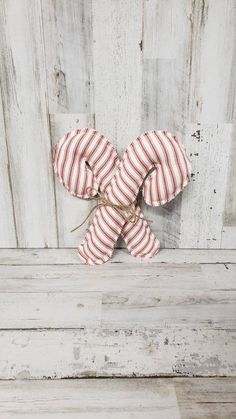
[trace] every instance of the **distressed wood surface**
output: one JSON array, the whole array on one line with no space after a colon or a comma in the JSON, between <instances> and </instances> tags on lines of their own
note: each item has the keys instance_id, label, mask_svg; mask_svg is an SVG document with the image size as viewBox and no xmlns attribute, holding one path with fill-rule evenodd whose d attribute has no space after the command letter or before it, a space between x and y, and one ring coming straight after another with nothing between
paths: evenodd
<instances>
[{"instance_id":1,"label":"distressed wood surface","mask_svg":"<svg viewBox=\"0 0 236 419\"><path fill-rule=\"evenodd\" d=\"M7 1L1 0L1 28L0 32L2 55L0 66L4 117L10 169L17 234L19 247L57 247L54 196L51 157L51 148L49 131L47 101L46 96L46 79L40 1L21 0L17 2L13 0ZM7 211L5 217L10 217ZM5 218L0 223L5 224Z\"/></svg>"},{"instance_id":2,"label":"distressed wood surface","mask_svg":"<svg viewBox=\"0 0 236 419\"><path fill-rule=\"evenodd\" d=\"M236 309L235 292L235 265L208 265L188 264L184 265L172 264L143 264L140 272L130 268L134 266L127 263L122 263L117 265L114 273L114 267L98 270L87 270L72 266L0 266L0 328L4 329L101 327L114 329L119 328L143 328L173 327L222 327L230 330L235 324ZM61 311L66 314L60 316Z\"/></svg>"},{"instance_id":3,"label":"distressed wood surface","mask_svg":"<svg viewBox=\"0 0 236 419\"><path fill-rule=\"evenodd\" d=\"M142 40L142 1L136 0L121 0L113 2L109 0L103 0L98 2L93 1L93 14L94 18L93 29L94 46L93 50L94 58L94 99L95 121L96 127L107 135L117 147L118 151L122 157L124 148L140 134L141 109L142 64L142 54L140 44Z\"/></svg>"},{"instance_id":4,"label":"distressed wood surface","mask_svg":"<svg viewBox=\"0 0 236 419\"><path fill-rule=\"evenodd\" d=\"M93 106L93 68L92 45L92 5L90 0L68 0L65 2L62 0L42 0L44 43L46 62L48 92L49 110L50 113L90 113Z\"/></svg>"},{"instance_id":5,"label":"distressed wood surface","mask_svg":"<svg viewBox=\"0 0 236 419\"><path fill-rule=\"evenodd\" d=\"M8 157L8 153L6 139L5 124L2 105L2 101L1 90L0 91L0 194L2 198L0 200L0 219L2 220L1 224L0 243L0 247L17 247L17 240L15 224L13 202L12 198L11 179L11 175L9 169Z\"/></svg>"},{"instance_id":6,"label":"distressed wood surface","mask_svg":"<svg viewBox=\"0 0 236 419\"><path fill-rule=\"evenodd\" d=\"M144 17L143 78L142 125L144 130L151 129L157 126L161 129L168 127L169 132L175 132L184 142L185 122L188 118L188 104L191 69L191 38L193 29L191 19L193 4L187 0L181 1L169 0L168 5L164 0L158 1L144 1ZM161 242L163 247L182 247L179 242L182 238L181 223L184 218L182 214L182 193L175 200L160 208L147 208L148 217L154 221L153 225ZM196 237L191 234L191 238Z\"/></svg>"},{"instance_id":7,"label":"distressed wood surface","mask_svg":"<svg viewBox=\"0 0 236 419\"><path fill-rule=\"evenodd\" d=\"M230 379L226 378L214 378L208 379L196 378L192 379L178 378L174 378L173 380L181 418L186 419L194 419L203 418L209 419L213 418L222 419L231 419L236 417L236 408L235 397L236 383L235 378Z\"/></svg>"},{"instance_id":8,"label":"distressed wood surface","mask_svg":"<svg viewBox=\"0 0 236 419\"><path fill-rule=\"evenodd\" d=\"M231 141L230 162L227 173L227 186L225 206L224 219L224 226L222 231L222 235L221 248L236 248L236 183L234 180L236 176L236 141ZM232 136L235 138L236 134L235 126L234 124Z\"/></svg>"},{"instance_id":9,"label":"distressed wood surface","mask_svg":"<svg viewBox=\"0 0 236 419\"><path fill-rule=\"evenodd\" d=\"M224 211L225 199L228 199L227 193L227 178L225 171L229 164L232 130L232 124L212 125L203 125L196 124L188 128L188 133L185 138L185 143L190 153L192 161L192 181L185 192L185 199L182 200L181 213L183 217L181 223L180 247L199 247L208 248L221 247L223 226L224 216L223 218ZM202 155L207 156L207 162L201 159ZM191 231L191 238L188 232ZM207 189L206 186L206 178L207 180Z\"/></svg>"},{"instance_id":10,"label":"distressed wood surface","mask_svg":"<svg viewBox=\"0 0 236 419\"><path fill-rule=\"evenodd\" d=\"M212 379L196 378L179 378L165 379L156 379L82 380L32 381L0 381L0 393L1 397L0 414L5 418L9 419L15 417L22 419L26 417L42 419L56 418L63 419L67 418L72 419L111 419L154 419L158 418L163 419L195 419L204 418L231 419L235 417L236 411L235 395L236 391L236 378L216 378Z\"/></svg>"},{"instance_id":11,"label":"distressed wood surface","mask_svg":"<svg viewBox=\"0 0 236 419\"><path fill-rule=\"evenodd\" d=\"M235 297L236 251L222 250L196 251L182 250L162 250L163 256L160 262L142 262L138 269L124 251L118 251L113 263L98 267L89 267L81 264L75 256L73 249L7 250L1 250L0 255L0 379L21 378L50 378L100 376L161 376L165 375L214 376L235 375L236 331L235 333L236 305Z\"/></svg>"},{"instance_id":12,"label":"distressed wood surface","mask_svg":"<svg viewBox=\"0 0 236 419\"><path fill-rule=\"evenodd\" d=\"M155 419L158 412L158 417L163 418L173 417L175 419L180 418L178 411L178 407L174 385L170 380L129 380L61 380L59 381L49 381L43 386L41 381L22 382L22 387L18 381L10 383L0 383L0 392L1 398L0 413L8 418L7 414L12 414L17 413L34 416L36 412L40 419L44 414L50 417L60 417L94 419L115 419L146 418ZM28 398L26 398L26 392L28 392Z\"/></svg>"},{"instance_id":13,"label":"distressed wood surface","mask_svg":"<svg viewBox=\"0 0 236 419\"><path fill-rule=\"evenodd\" d=\"M1 0L0 28L1 38L1 57L0 74L3 106L0 110L1 132L1 195L0 214L2 222L0 233L0 246L25 248L36 247L75 247L81 240L85 230L70 235L70 222L78 224L83 218L90 204L74 200L53 180L50 148L66 130L85 124L92 125L110 138L122 156L125 148L140 132L155 128L172 131L182 139L191 155L193 169L191 185L172 202L161 208L144 207L144 214L153 221L152 227L157 233L163 248L236 248L236 213L235 126L236 5L234 0L116 0L68 0L65 5L64 0Z\"/></svg>"},{"instance_id":14,"label":"distressed wood surface","mask_svg":"<svg viewBox=\"0 0 236 419\"><path fill-rule=\"evenodd\" d=\"M117 249L114 253L114 255L109 264L99 267L85 266L77 254L77 249L72 248L70 249L10 249L0 249L0 265L81 265L80 269L85 269L85 272L91 271L100 272L101 269L109 270L111 265L123 262L137 265L137 259L132 257L128 252L127 249ZM183 249L163 249L153 258L148 260L142 259L138 259L138 265L158 263L191 264L219 264L236 264L236 254L235 250L211 249ZM113 268L113 274L116 272Z\"/></svg>"},{"instance_id":15,"label":"distressed wood surface","mask_svg":"<svg viewBox=\"0 0 236 419\"><path fill-rule=\"evenodd\" d=\"M87 328L74 330L67 329L55 330L6 330L0 332L0 379L13 379L82 377L149 376L235 376L235 345L236 335L235 330L226 330L210 328L207 330L199 328L178 328L166 327L157 329L150 328L142 329L108 329L104 328L92 329Z\"/></svg>"},{"instance_id":16,"label":"distressed wood surface","mask_svg":"<svg viewBox=\"0 0 236 419\"><path fill-rule=\"evenodd\" d=\"M65 133L80 127L94 126L93 103L93 80L92 27L92 2L80 0L76 1L72 0L65 2L61 0L42 0L43 25L48 93L48 103L50 118L51 139L53 146ZM55 178L55 188L56 214L58 229L58 247L73 247L79 244L85 232L85 228L79 230L73 234L69 231L86 217L91 205L88 201L76 199L69 194Z\"/></svg>"}]
</instances>

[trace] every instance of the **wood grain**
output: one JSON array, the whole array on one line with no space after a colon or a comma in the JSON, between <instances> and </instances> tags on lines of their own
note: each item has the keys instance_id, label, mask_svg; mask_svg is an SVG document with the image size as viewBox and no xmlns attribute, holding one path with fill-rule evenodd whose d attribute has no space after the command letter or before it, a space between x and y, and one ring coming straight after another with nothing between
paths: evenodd
<instances>
[{"instance_id":1,"label":"wood grain","mask_svg":"<svg viewBox=\"0 0 236 419\"><path fill-rule=\"evenodd\" d=\"M11 185L11 177L8 160L8 153L6 139L5 124L2 105L2 101L1 90L0 91L0 193L1 197L0 202L0 220L2 220L1 224L0 235L0 247L10 248L17 247L17 238L15 224L15 217L13 203L13 199Z\"/></svg>"},{"instance_id":2,"label":"wood grain","mask_svg":"<svg viewBox=\"0 0 236 419\"><path fill-rule=\"evenodd\" d=\"M235 341L236 335L234 330L190 328L165 328L155 329L99 329L82 329L72 330L68 329L54 330L26 330L22 331L6 330L0 332L0 379L52 378L75 377L147 376L185 375L196 376L235 376Z\"/></svg>"},{"instance_id":3,"label":"wood grain","mask_svg":"<svg viewBox=\"0 0 236 419\"><path fill-rule=\"evenodd\" d=\"M230 379L226 378L213 378L209 379L197 378L192 379L178 378L174 378L173 381L178 402L180 417L184 419L212 418L223 419L225 418L230 419L235 417L236 415L235 392L236 388L235 386L236 382L235 378Z\"/></svg>"},{"instance_id":4,"label":"wood grain","mask_svg":"<svg viewBox=\"0 0 236 419\"><path fill-rule=\"evenodd\" d=\"M224 221L224 203L227 198L226 194L227 184L227 176L225 176L225 166L228 168L232 135L232 124L214 125L198 124L188 126L188 132L185 138L185 144L190 153L190 157L192 162L192 181L189 186L184 192L185 198L182 202L181 211L181 228L180 247L199 247L208 248L221 247L222 233ZM200 157L205 155L206 161ZM192 231L190 239L189 231Z\"/></svg>"},{"instance_id":5,"label":"wood grain","mask_svg":"<svg viewBox=\"0 0 236 419\"><path fill-rule=\"evenodd\" d=\"M172 418L179 419L177 400L175 394L174 384L168 380L129 380L65 380L43 382L39 381L22 382L22 385L17 381L12 382L12 386L9 382L0 382L0 388L1 400L0 413L8 418L8 414L19 414L32 417L37 414L40 419L46 417L52 418L53 417L75 419L75 418L84 419L109 419L139 419L143 418L154 419L158 416L162 419Z\"/></svg>"},{"instance_id":6,"label":"wood grain","mask_svg":"<svg viewBox=\"0 0 236 419\"><path fill-rule=\"evenodd\" d=\"M84 266L84 265L80 258L78 257L76 249L11 249L11 252L7 249L0 249L0 265L69 265L80 265L80 269L84 269L85 272L97 272L95 267ZM138 264L137 269L142 269L143 264L147 265L151 265L156 262L161 263L186 264L216 264L220 263L225 264L236 264L236 254L235 250L212 249L184 249L161 249L161 251L153 258L149 260L142 259L138 259ZM99 268L98 273L101 269L107 271L113 268L113 273L115 273L113 266L114 264L126 262L127 263L137 265L137 259L132 257L128 252L127 249L117 249L109 264Z\"/></svg>"},{"instance_id":7,"label":"wood grain","mask_svg":"<svg viewBox=\"0 0 236 419\"><path fill-rule=\"evenodd\" d=\"M51 164L51 147L67 129L89 124L109 137L121 155L128 144L143 131L150 129L162 129L173 131L185 144L193 165L192 184L172 202L161 208L151 208L143 204L144 215L153 221L152 226L164 248L236 248L235 154L235 117L236 9L234 0L167 0L119 0L115 1L71 0L30 0L9 1L1 0L1 59L0 72L3 105L0 109L1 133L1 195L0 216L3 221L0 236L0 247L38 248L39 247L76 247L84 233L83 229L73 235L68 231L81 221L89 206L85 201L74 200L54 182Z\"/></svg>"},{"instance_id":8,"label":"wood grain","mask_svg":"<svg viewBox=\"0 0 236 419\"><path fill-rule=\"evenodd\" d=\"M99 274L96 270L79 269L73 266L0 266L0 310L1 314L0 329L56 328L101 327L112 329L141 328L177 327L199 327L208 329L209 325L216 328L232 329L235 324L236 307L235 294L235 274L234 265L208 265L188 264L184 265L172 264L143 264L141 273L131 267L130 263L122 263L107 269L100 269Z\"/></svg>"},{"instance_id":9,"label":"wood grain","mask_svg":"<svg viewBox=\"0 0 236 419\"><path fill-rule=\"evenodd\" d=\"M96 127L103 133L108 136L117 147L118 151L122 157L124 148L140 134L142 66L141 58L142 54L140 44L142 37L142 2L138 0L121 0L113 2L109 0L93 1L93 33L94 45L93 49L94 75L94 99L95 119Z\"/></svg>"},{"instance_id":10,"label":"wood grain","mask_svg":"<svg viewBox=\"0 0 236 419\"><path fill-rule=\"evenodd\" d=\"M235 205L234 181L235 139L233 124L235 104L235 77L232 71L235 61L235 30L236 14L235 3L230 0L224 4L220 1L177 2L173 1L166 2L149 0L144 2L144 39L143 88L143 127L150 130L154 126L175 131L183 140L190 154L193 167L193 183L183 194L170 204L160 209L148 209L148 216L154 220L154 227L164 247L235 247L234 231ZM229 225L232 227L224 229L224 223ZM222 70L226 65L226 72ZM227 181L227 167L229 169ZM219 192L220 198L216 196Z\"/></svg>"},{"instance_id":11,"label":"wood grain","mask_svg":"<svg viewBox=\"0 0 236 419\"><path fill-rule=\"evenodd\" d=\"M144 1L144 42L143 49L144 59L143 63L142 116L142 130L155 129L163 129L175 133L184 142L184 130L185 122L188 118L188 100L190 61L190 43L192 29L190 17L192 12L192 3L187 1L168 1L168 7L165 1L152 1ZM147 217L153 221L152 225L163 247L180 247L182 214L181 209L182 193L175 200L161 208L151 208L146 206L145 210ZM168 24L163 24L164 20Z\"/></svg>"},{"instance_id":12,"label":"wood grain","mask_svg":"<svg viewBox=\"0 0 236 419\"><path fill-rule=\"evenodd\" d=\"M18 242L19 247L53 247L57 246L53 181L52 175L50 141L47 110L46 89L46 78L44 58L42 26L40 3L38 0L32 1L22 0L18 2L1 0L1 38L4 54L1 62L2 90L6 135L8 150Z\"/></svg>"},{"instance_id":13,"label":"wood grain","mask_svg":"<svg viewBox=\"0 0 236 419\"><path fill-rule=\"evenodd\" d=\"M152 419L158 418L163 419L190 419L208 418L227 419L235 418L236 410L235 396L236 390L236 378L183 378L135 379L70 380L30 381L0 381L0 387L1 401L0 412L4 418L10 419L16 415L20 419L27 417L42 419L66 419L93 419L141 419L145 418Z\"/></svg>"},{"instance_id":14,"label":"wood grain","mask_svg":"<svg viewBox=\"0 0 236 419\"><path fill-rule=\"evenodd\" d=\"M236 183L234 180L236 177L236 163L235 165L236 157L236 143L235 139L236 129L235 123L232 128L232 137L228 168L227 173L227 186L225 198L225 203L224 220L222 232L222 236L221 247L224 248L236 248Z\"/></svg>"},{"instance_id":15,"label":"wood grain","mask_svg":"<svg viewBox=\"0 0 236 419\"><path fill-rule=\"evenodd\" d=\"M232 69L235 64L235 35L236 9L234 0L227 0L223 2L219 0L214 1L210 0L197 0L193 5L191 17L192 27L192 32L190 40L191 46L191 57L189 101L189 122L194 123L200 122L204 124L221 124L232 123L235 118L235 96L230 94L235 88L235 75Z\"/></svg>"},{"instance_id":16,"label":"wood grain","mask_svg":"<svg viewBox=\"0 0 236 419\"><path fill-rule=\"evenodd\" d=\"M113 263L98 267L89 267L77 262L71 249L40 250L7 250L1 250L0 281L0 379L21 378L50 378L100 376L161 376L165 375L214 376L235 375L236 368L235 359L236 343L235 326L236 313L235 295L236 251L199 251L180 250L176 252L163 250L162 262L143 262L139 265L133 263L133 259L122 251L118 253Z\"/></svg>"},{"instance_id":17,"label":"wood grain","mask_svg":"<svg viewBox=\"0 0 236 419\"><path fill-rule=\"evenodd\" d=\"M93 79L92 34L92 11L91 0L69 0L65 2L62 0L42 0L43 22L43 26L46 58L49 110L50 113L90 113L93 106Z\"/></svg>"}]
</instances>

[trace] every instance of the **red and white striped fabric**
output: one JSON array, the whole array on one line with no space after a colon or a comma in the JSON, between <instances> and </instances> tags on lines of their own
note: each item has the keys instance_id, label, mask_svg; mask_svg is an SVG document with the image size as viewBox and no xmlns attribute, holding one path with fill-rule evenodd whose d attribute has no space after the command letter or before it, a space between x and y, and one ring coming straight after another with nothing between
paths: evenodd
<instances>
[{"instance_id":1,"label":"red and white striped fabric","mask_svg":"<svg viewBox=\"0 0 236 419\"><path fill-rule=\"evenodd\" d=\"M66 134L56 146L54 150L53 167L61 183L75 196L86 199L92 196L88 194L88 188L93 188L93 197L100 190L108 201L118 205L129 205L135 202L140 189L143 185L142 193L146 204L153 206L160 206L173 199L189 183L191 176L191 169L189 159L181 142L173 135L164 131L150 131L143 134L127 147L123 160L121 160L111 142L97 131L90 128L85 128ZM92 223L88 229L84 239L78 249L78 254L86 264L102 264L111 258L115 245L121 233L132 256L145 257L152 257L159 251L160 245L158 240L150 228L141 211L139 206L135 203L135 212L140 218L134 223L128 221L123 211L110 207L102 206L97 209Z\"/></svg>"}]
</instances>

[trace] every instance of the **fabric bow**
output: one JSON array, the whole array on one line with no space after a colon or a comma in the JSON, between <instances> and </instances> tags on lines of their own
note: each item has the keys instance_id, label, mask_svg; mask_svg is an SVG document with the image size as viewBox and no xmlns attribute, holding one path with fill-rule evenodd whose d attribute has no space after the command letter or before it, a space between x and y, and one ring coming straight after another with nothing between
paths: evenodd
<instances>
[{"instance_id":1,"label":"fabric bow","mask_svg":"<svg viewBox=\"0 0 236 419\"><path fill-rule=\"evenodd\" d=\"M97 198L94 218L87 231L84 239L78 249L79 256L87 264L103 264L111 258L115 245L120 234L123 238L130 253L137 257L152 257L160 250L160 243L148 225L137 202L137 197L141 188L143 197L147 204L153 206L161 206L173 199L191 180L191 169L190 162L183 144L173 135L165 131L149 131L144 133L128 146L121 161L111 142L103 135L91 128L85 128L67 133L54 147L53 164L54 170L60 181L69 191L74 196L85 199Z\"/></svg>"}]
</instances>

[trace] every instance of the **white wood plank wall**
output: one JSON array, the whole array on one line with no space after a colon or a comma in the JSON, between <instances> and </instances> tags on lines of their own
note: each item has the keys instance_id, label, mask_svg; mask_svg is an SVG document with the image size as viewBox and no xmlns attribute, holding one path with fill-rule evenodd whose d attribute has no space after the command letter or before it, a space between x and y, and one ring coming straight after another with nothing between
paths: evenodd
<instances>
[{"instance_id":1,"label":"white wood plank wall","mask_svg":"<svg viewBox=\"0 0 236 419\"><path fill-rule=\"evenodd\" d=\"M81 221L91 204L72 197L55 181L51 165L51 147L65 132L78 126L93 125L111 138L121 155L126 147L141 131L154 128L172 130L182 138L191 156L193 169L191 185L171 203L160 209L145 206L145 214L154 221L153 225L163 247L206 248L236 248L236 140L235 136L236 36L236 0L230 0L30 0L0 0L0 39L1 49L0 72L1 87L0 122L0 248L73 247L79 244L86 227L73 234L68 231Z\"/></svg>"}]
</instances>

